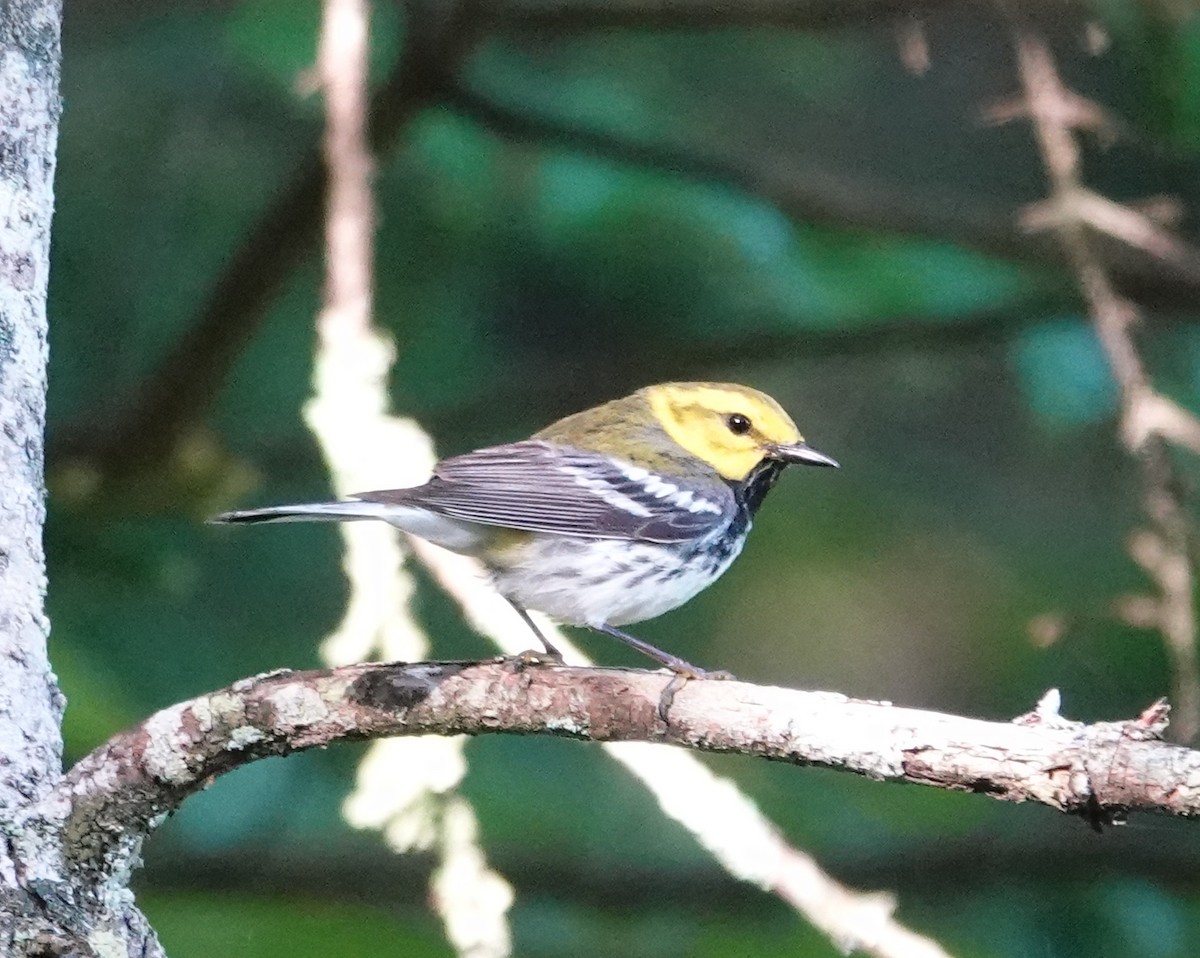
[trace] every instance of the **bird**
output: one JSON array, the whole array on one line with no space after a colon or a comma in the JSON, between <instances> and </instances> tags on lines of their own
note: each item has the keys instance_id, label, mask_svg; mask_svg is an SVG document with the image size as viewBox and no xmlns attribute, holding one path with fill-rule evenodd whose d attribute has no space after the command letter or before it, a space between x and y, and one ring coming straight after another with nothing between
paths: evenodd
<instances>
[{"instance_id":1,"label":"bird","mask_svg":"<svg viewBox=\"0 0 1200 958\"><path fill-rule=\"evenodd\" d=\"M717 580L740 554L756 512L786 466L793 464L838 468L838 461L808 445L782 406L763 392L740 384L667 381L558 420L525 440L484 448L441 460L425 485L359 493L343 501L294 504L227 512L213 518L218 523L382 520L411 535L482 561L496 590L508 601L554 661L563 659L528 613L532 609L564 624L593 629L625 642L684 679L726 677L729 673L703 670L626 632L621 627L651 619L680 606Z\"/></svg>"}]
</instances>

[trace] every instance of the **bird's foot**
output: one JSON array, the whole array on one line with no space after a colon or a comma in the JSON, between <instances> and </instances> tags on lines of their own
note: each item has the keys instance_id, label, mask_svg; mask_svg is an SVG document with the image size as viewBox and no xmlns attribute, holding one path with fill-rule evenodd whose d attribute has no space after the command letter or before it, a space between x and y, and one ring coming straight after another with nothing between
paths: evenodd
<instances>
[{"instance_id":1,"label":"bird's foot","mask_svg":"<svg viewBox=\"0 0 1200 958\"><path fill-rule=\"evenodd\" d=\"M537 650L529 649L516 654L498 657L497 661L515 672L520 672L532 667L565 665L562 655L556 650L552 652L544 650Z\"/></svg>"}]
</instances>

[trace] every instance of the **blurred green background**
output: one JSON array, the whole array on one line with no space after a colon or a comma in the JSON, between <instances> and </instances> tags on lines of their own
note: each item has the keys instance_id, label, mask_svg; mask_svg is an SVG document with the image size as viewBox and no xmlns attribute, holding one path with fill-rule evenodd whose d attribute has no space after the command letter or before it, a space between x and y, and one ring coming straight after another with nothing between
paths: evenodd
<instances>
[{"instance_id":1,"label":"blurred green background","mask_svg":"<svg viewBox=\"0 0 1200 958\"><path fill-rule=\"evenodd\" d=\"M522 436L560 415L656 380L699 378L746 382L772 393L843 470L789 473L764 509L743 558L716 588L637 633L689 659L741 677L1006 720L1059 686L1068 716L1089 720L1131 717L1172 684L1158 635L1124 626L1111 611L1115 599L1149 588L1124 548L1140 517L1138 472L1115 440L1115 390L1068 273L1047 238L1022 234L1015 217L1046 188L1027 123L987 126L982 112L1018 91L1007 27L996 10L972 3L762 3L418 0L376 5L373 37L379 218L377 321L397 338L394 405L431 429L443 455ZM308 92L319 12L317 0L78 2L68 3L52 285L48 548L53 659L70 702L66 732L70 759L152 710L267 668L310 666L344 599L337 535L326 527L216 530L201 520L221 508L327 495L326 477L297 409L307 395L320 279L319 100ZM841 880L898 894L900 918L961 956L1194 957L1200 944L1197 827L1145 816L1101 834L1051 811L727 757L711 758ZM467 794L477 804L488 854L519 892L513 916L518 955L829 956L839 953L778 901L729 879L597 748L559 741L489 737L470 743ZM253 765L194 799L149 842L137 893L172 956L449 955L425 902L429 860L395 857L337 815L362 750L346 747ZM1200 207L1200 19L1187 4L1100 0L1036 7L1067 82L1120 117L1116 142L1086 148L1087 182L1122 202L1166 194L1181 201L1186 236ZM1127 251L1110 259L1114 278L1146 308L1141 341L1158 386L1187 407L1200 409L1200 279ZM443 657L487 652L427 582L418 607ZM607 638L579 636L603 663L646 664ZM901 41L920 26L930 59L923 73L905 68ZM1036 644L1029 623L1048 613L1063 627L1056 643Z\"/></svg>"}]
</instances>

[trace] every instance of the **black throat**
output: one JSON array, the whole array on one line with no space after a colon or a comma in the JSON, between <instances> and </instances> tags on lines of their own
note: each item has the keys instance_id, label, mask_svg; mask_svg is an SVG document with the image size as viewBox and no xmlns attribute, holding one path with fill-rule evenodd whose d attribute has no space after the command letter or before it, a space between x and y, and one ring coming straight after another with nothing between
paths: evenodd
<instances>
[{"instance_id":1,"label":"black throat","mask_svg":"<svg viewBox=\"0 0 1200 958\"><path fill-rule=\"evenodd\" d=\"M775 484L786 464L779 460L764 458L750 473L745 479L732 485L734 493L740 512L744 514L747 521L754 516L767 494Z\"/></svg>"}]
</instances>

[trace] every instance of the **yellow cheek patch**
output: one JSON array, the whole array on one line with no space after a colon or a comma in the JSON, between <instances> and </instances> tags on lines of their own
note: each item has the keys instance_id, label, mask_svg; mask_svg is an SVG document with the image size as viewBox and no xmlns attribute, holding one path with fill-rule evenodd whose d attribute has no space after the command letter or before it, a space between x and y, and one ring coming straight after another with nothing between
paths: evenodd
<instances>
[{"instance_id":1,"label":"yellow cheek patch","mask_svg":"<svg viewBox=\"0 0 1200 958\"><path fill-rule=\"evenodd\" d=\"M709 383L672 383L650 388L647 392L652 411L672 440L689 452L708 463L724 478L734 481L743 481L765 456L765 446L772 443L788 444L801 440L800 434L786 412L771 398L755 390ZM745 415L753 425L746 435L736 435L728 427L725 417L734 413Z\"/></svg>"}]
</instances>

